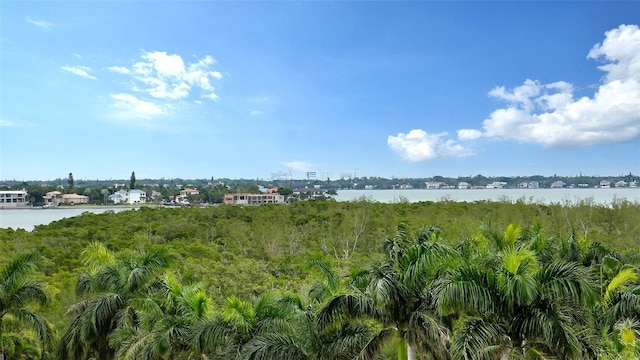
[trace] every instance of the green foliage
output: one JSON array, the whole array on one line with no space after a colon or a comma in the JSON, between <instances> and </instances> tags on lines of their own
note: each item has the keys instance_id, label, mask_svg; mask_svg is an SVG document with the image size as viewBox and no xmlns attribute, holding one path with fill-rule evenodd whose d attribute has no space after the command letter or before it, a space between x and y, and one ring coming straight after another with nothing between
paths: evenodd
<instances>
[{"instance_id":1,"label":"green foliage","mask_svg":"<svg viewBox=\"0 0 640 360\"><path fill-rule=\"evenodd\" d=\"M543 355L584 359L607 354L608 344L623 334L617 324L640 317L640 285L637 278L640 205L621 201L608 207L586 203L572 205L493 202L432 202L383 204L364 199L352 202L300 202L284 206L247 207L223 205L204 208L150 208L97 215L88 213L35 228L33 232L0 228L0 263L7 264L22 253L41 253L38 270L29 274L52 299L48 307L39 309L57 333L61 359L152 358L287 358L333 359L380 356L384 358L410 355L415 349L418 358L475 358L477 354L538 358ZM9 315L5 324L5 349L28 358L30 350L41 346L37 336ZM610 356L624 356L630 352L623 349Z\"/></svg>"}]
</instances>

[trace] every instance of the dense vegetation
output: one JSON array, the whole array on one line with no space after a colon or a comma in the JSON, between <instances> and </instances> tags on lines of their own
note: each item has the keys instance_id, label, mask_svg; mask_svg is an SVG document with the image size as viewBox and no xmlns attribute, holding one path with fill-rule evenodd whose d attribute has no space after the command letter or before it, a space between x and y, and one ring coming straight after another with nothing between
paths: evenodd
<instances>
[{"instance_id":1,"label":"dense vegetation","mask_svg":"<svg viewBox=\"0 0 640 360\"><path fill-rule=\"evenodd\" d=\"M640 238L640 205L620 200L606 206L589 203L544 205L520 202L435 202L381 204L364 200L355 202L303 202L285 206L184 208L176 209L150 208L98 215L88 213L35 228L32 232L0 228L0 349L11 358L106 359L390 359L585 359L589 358L628 359L640 357L640 291L637 243Z\"/></svg>"}]
</instances>

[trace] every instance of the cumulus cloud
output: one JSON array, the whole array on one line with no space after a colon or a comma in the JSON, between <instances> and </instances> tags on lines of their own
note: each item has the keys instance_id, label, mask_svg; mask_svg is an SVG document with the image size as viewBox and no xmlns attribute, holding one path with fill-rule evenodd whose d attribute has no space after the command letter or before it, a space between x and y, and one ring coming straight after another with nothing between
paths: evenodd
<instances>
[{"instance_id":1,"label":"cumulus cloud","mask_svg":"<svg viewBox=\"0 0 640 360\"><path fill-rule=\"evenodd\" d=\"M251 116L257 116L262 114L262 111L258 110L251 110L250 113Z\"/></svg>"},{"instance_id":2,"label":"cumulus cloud","mask_svg":"<svg viewBox=\"0 0 640 360\"><path fill-rule=\"evenodd\" d=\"M291 169L298 171L304 172L311 171L314 167L315 165L311 163L303 161L289 161L291 162L287 162L281 163L285 166Z\"/></svg>"},{"instance_id":3,"label":"cumulus cloud","mask_svg":"<svg viewBox=\"0 0 640 360\"><path fill-rule=\"evenodd\" d=\"M81 77L93 80L97 80L97 78L88 72L92 70L88 67L84 66L62 66L61 69L68 72Z\"/></svg>"},{"instance_id":4,"label":"cumulus cloud","mask_svg":"<svg viewBox=\"0 0 640 360\"><path fill-rule=\"evenodd\" d=\"M110 95L113 101L111 105L114 110L113 117L121 119L148 119L166 113L166 110L160 106L151 102L140 99L133 95L122 93Z\"/></svg>"},{"instance_id":5,"label":"cumulus cloud","mask_svg":"<svg viewBox=\"0 0 640 360\"><path fill-rule=\"evenodd\" d=\"M208 55L203 58L191 63L185 61L180 55L157 51L155 52L143 52L139 59L130 68L119 66L108 67L109 71L131 75L134 86L133 91L145 93L156 99L173 100L181 100L187 98L196 92L200 99L218 100L218 96L211 82L223 79L222 73L211 68L216 62L214 58Z\"/></svg>"},{"instance_id":6,"label":"cumulus cloud","mask_svg":"<svg viewBox=\"0 0 640 360\"><path fill-rule=\"evenodd\" d=\"M463 129L458 131L459 140L469 140L480 137L514 140L527 143L539 144L545 147L578 147L627 141L637 138L640 134L640 28L636 25L623 25L606 32L604 42L595 45L589 52L586 58L597 60L604 64L597 68L605 72L602 82L592 97L575 98L573 85L563 81L545 84L532 80L527 80L521 85L509 90L504 87L497 87L490 91L489 95L507 103L506 107L495 110L483 121L482 130Z\"/></svg>"},{"instance_id":7,"label":"cumulus cloud","mask_svg":"<svg viewBox=\"0 0 640 360\"><path fill-rule=\"evenodd\" d=\"M423 130L419 129L410 130L407 134L400 133L396 136L389 136L387 142L391 149L404 159L411 162L418 162L430 160L440 157L463 157L474 154L472 150L464 147L450 139L446 139L447 133L445 132L437 134L430 134Z\"/></svg>"},{"instance_id":8,"label":"cumulus cloud","mask_svg":"<svg viewBox=\"0 0 640 360\"><path fill-rule=\"evenodd\" d=\"M26 22L31 24L43 30L47 31L52 29L55 25L52 23L48 21L42 20L34 20L27 16L26 21Z\"/></svg>"}]
</instances>

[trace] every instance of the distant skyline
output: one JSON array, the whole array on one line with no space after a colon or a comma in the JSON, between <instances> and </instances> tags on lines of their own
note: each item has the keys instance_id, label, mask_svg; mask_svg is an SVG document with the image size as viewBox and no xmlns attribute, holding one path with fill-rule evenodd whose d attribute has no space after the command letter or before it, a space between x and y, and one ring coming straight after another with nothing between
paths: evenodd
<instances>
[{"instance_id":1,"label":"distant skyline","mask_svg":"<svg viewBox=\"0 0 640 360\"><path fill-rule=\"evenodd\" d=\"M97 1L93 2L33 1L5 1L0 4L0 180L51 180L73 174L76 179L127 179L133 170L138 178L224 178L267 179L279 171L301 180L309 170L336 178L347 175L411 178L475 176L588 175L614 176L640 172L640 2L526 2L337 2Z\"/></svg>"}]
</instances>

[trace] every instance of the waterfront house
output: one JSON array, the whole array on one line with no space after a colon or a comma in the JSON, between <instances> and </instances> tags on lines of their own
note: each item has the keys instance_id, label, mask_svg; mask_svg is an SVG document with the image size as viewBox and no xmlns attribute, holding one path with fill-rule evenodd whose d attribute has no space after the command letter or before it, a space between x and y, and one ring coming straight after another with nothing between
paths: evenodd
<instances>
[{"instance_id":1,"label":"waterfront house","mask_svg":"<svg viewBox=\"0 0 640 360\"><path fill-rule=\"evenodd\" d=\"M566 185L566 183L562 181L554 181L550 186L550 188L564 188Z\"/></svg>"},{"instance_id":2,"label":"waterfront house","mask_svg":"<svg viewBox=\"0 0 640 360\"><path fill-rule=\"evenodd\" d=\"M74 194L63 194L62 197L62 203L67 204L73 205L78 204L85 204L89 202L89 197L84 195L81 195L73 193Z\"/></svg>"},{"instance_id":3,"label":"waterfront house","mask_svg":"<svg viewBox=\"0 0 640 360\"><path fill-rule=\"evenodd\" d=\"M610 188L611 182L607 180L601 180L600 183L600 188Z\"/></svg>"},{"instance_id":4,"label":"waterfront house","mask_svg":"<svg viewBox=\"0 0 640 360\"><path fill-rule=\"evenodd\" d=\"M142 190L135 189L127 191L128 190L121 189L108 197L109 201L110 201L114 204L126 203L133 204L142 204L146 203L146 191Z\"/></svg>"},{"instance_id":5,"label":"waterfront house","mask_svg":"<svg viewBox=\"0 0 640 360\"><path fill-rule=\"evenodd\" d=\"M238 193L236 194L228 194L224 195L223 199L223 203L227 204L250 205L275 204L284 204L285 202L284 195L276 194L258 194Z\"/></svg>"},{"instance_id":6,"label":"waterfront house","mask_svg":"<svg viewBox=\"0 0 640 360\"><path fill-rule=\"evenodd\" d=\"M60 204L62 200L62 193L59 191L50 191L52 192L47 192L43 197L44 201L44 205L50 207L54 207Z\"/></svg>"},{"instance_id":7,"label":"waterfront house","mask_svg":"<svg viewBox=\"0 0 640 360\"><path fill-rule=\"evenodd\" d=\"M505 182L500 182L496 181L489 184L487 184L486 189L502 189L508 184Z\"/></svg>"},{"instance_id":8,"label":"waterfront house","mask_svg":"<svg viewBox=\"0 0 640 360\"><path fill-rule=\"evenodd\" d=\"M615 187L627 187L628 185L628 183L626 181L622 180L615 182Z\"/></svg>"},{"instance_id":9,"label":"waterfront house","mask_svg":"<svg viewBox=\"0 0 640 360\"><path fill-rule=\"evenodd\" d=\"M458 185L458 189L468 189L470 188L470 184L466 182L459 182Z\"/></svg>"},{"instance_id":10,"label":"waterfront house","mask_svg":"<svg viewBox=\"0 0 640 360\"><path fill-rule=\"evenodd\" d=\"M28 202L29 197L27 192L23 189L24 190L10 190L0 191L0 208L19 207L25 207L29 205L29 200Z\"/></svg>"},{"instance_id":11,"label":"waterfront house","mask_svg":"<svg viewBox=\"0 0 640 360\"><path fill-rule=\"evenodd\" d=\"M137 189L133 189L128 192L128 200L129 204L142 204L146 203L146 191Z\"/></svg>"},{"instance_id":12,"label":"waterfront house","mask_svg":"<svg viewBox=\"0 0 640 360\"><path fill-rule=\"evenodd\" d=\"M426 188L427 189L440 189L441 187L444 183L442 182L425 182Z\"/></svg>"}]
</instances>

